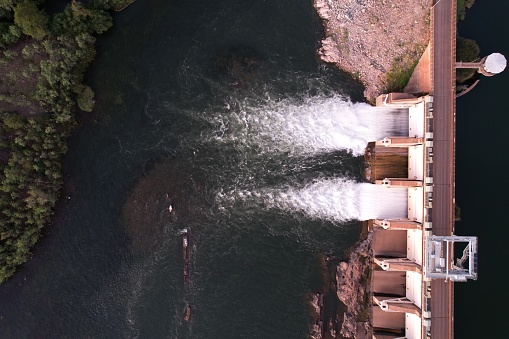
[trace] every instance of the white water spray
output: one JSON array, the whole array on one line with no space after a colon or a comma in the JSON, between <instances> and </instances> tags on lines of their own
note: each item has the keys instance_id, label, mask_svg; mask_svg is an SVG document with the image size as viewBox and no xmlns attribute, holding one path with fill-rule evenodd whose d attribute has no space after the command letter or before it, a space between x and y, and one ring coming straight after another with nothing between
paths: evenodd
<instances>
[{"instance_id":1,"label":"white water spray","mask_svg":"<svg viewBox=\"0 0 509 339\"><path fill-rule=\"evenodd\" d=\"M406 110L399 110L373 107L364 103L355 104L340 96L328 97L315 96L302 99L282 100L265 99L262 105L259 100L247 99L226 105L229 112L215 116L211 122L217 127L214 139L221 141L260 146L265 151L279 151L312 154L320 152L327 152L343 149L351 150L355 155L361 155L368 142L379 140L386 136L400 135L408 130L408 114Z\"/></svg>"},{"instance_id":2,"label":"white water spray","mask_svg":"<svg viewBox=\"0 0 509 339\"><path fill-rule=\"evenodd\" d=\"M301 189L290 188L286 189L265 189L257 191L237 191L228 198L236 201L240 200L247 204L251 201L257 201L270 208L275 208L291 212L300 212L313 219L321 219L342 222L353 220L364 220L378 218L402 218L407 217L407 198L408 194L406 188L389 188L367 183L357 183L344 179L338 178L324 180L310 184Z\"/></svg>"}]
</instances>

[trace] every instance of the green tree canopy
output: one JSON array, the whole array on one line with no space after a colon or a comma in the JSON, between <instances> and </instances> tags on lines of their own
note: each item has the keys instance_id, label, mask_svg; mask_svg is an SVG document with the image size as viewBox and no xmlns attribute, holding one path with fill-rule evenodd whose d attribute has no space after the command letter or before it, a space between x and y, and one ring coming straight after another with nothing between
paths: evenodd
<instances>
[{"instance_id":1,"label":"green tree canopy","mask_svg":"<svg viewBox=\"0 0 509 339\"><path fill-rule=\"evenodd\" d=\"M39 11L35 3L27 1L25 1L16 5L14 9L14 22L22 29L23 33L33 37L40 40L41 39L48 34L47 28L48 22L48 17L45 12Z\"/></svg>"},{"instance_id":2,"label":"green tree canopy","mask_svg":"<svg viewBox=\"0 0 509 339\"><path fill-rule=\"evenodd\" d=\"M0 0L0 9L6 10L10 11L12 9L13 5L13 1L11 0Z\"/></svg>"},{"instance_id":3,"label":"green tree canopy","mask_svg":"<svg viewBox=\"0 0 509 339\"><path fill-rule=\"evenodd\" d=\"M475 40L459 37L458 36L456 46L456 61L461 61L470 62L475 60L479 57L480 49L478 45Z\"/></svg>"},{"instance_id":4,"label":"green tree canopy","mask_svg":"<svg viewBox=\"0 0 509 339\"><path fill-rule=\"evenodd\" d=\"M480 49L475 40L459 37L458 36L456 44L456 61L472 62L479 58ZM476 69L456 69L456 81L459 83L465 82L471 78L476 74Z\"/></svg>"},{"instance_id":5,"label":"green tree canopy","mask_svg":"<svg viewBox=\"0 0 509 339\"><path fill-rule=\"evenodd\" d=\"M476 0L457 0L457 19L458 21L466 19L465 18L467 9L470 9L473 5L475 1Z\"/></svg>"},{"instance_id":6,"label":"green tree canopy","mask_svg":"<svg viewBox=\"0 0 509 339\"><path fill-rule=\"evenodd\" d=\"M112 18L107 11L90 9L77 2L73 2L72 4L67 5L64 11L55 15L51 24L53 32L58 35L73 35L75 36L83 33L100 34L109 29L113 24Z\"/></svg>"},{"instance_id":7,"label":"green tree canopy","mask_svg":"<svg viewBox=\"0 0 509 339\"><path fill-rule=\"evenodd\" d=\"M85 85L83 90L78 94L77 101L78 105L80 109L87 112L91 112L93 110L95 102L94 99L94 93L90 87Z\"/></svg>"},{"instance_id":8,"label":"green tree canopy","mask_svg":"<svg viewBox=\"0 0 509 339\"><path fill-rule=\"evenodd\" d=\"M41 228L49 221L61 190L63 179L61 161L67 149L66 141L76 124L75 113L78 107L85 111L92 111L94 107L94 92L82 82L84 74L95 54L95 35L103 33L114 24L108 11L114 3L117 10L132 0L65 0L66 6L63 11L53 10L49 16L41 8L48 0L0 0L0 67L6 75L0 82L0 162L0 284L13 274L15 267L26 261L31 247L41 234Z\"/></svg>"}]
</instances>

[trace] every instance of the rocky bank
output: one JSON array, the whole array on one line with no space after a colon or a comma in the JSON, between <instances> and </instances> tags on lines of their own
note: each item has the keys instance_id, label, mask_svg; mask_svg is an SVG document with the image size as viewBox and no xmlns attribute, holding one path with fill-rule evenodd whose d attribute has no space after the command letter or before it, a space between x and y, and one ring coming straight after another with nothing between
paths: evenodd
<instances>
[{"instance_id":1,"label":"rocky bank","mask_svg":"<svg viewBox=\"0 0 509 339\"><path fill-rule=\"evenodd\" d=\"M351 249L346 261L338 262L328 257L324 267L324 273L328 276L326 286L330 286L309 296L309 302L314 320L309 337L311 339L325 339L346 338L367 339L372 332L372 326L370 322L371 304L370 292L371 268L373 263L371 246L372 240L372 233L368 233L366 237ZM338 301L331 303L334 299Z\"/></svg>"},{"instance_id":2,"label":"rocky bank","mask_svg":"<svg viewBox=\"0 0 509 339\"><path fill-rule=\"evenodd\" d=\"M337 282L337 295L339 299L345 306L346 310L343 316L343 322L340 333L343 337L350 338L356 338L367 337L371 330L370 317L370 309L371 305L370 298L370 291L371 265L373 261L373 257L371 248L372 238L372 233L368 233L367 238L357 244L350 254L347 262L338 263L336 280Z\"/></svg>"},{"instance_id":3,"label":"rocky bank","mask_svg":"<svg viewBox=\"0 0 509 339\"><path fill-rule=\"evenodd\" d=\"M371 101L386 90L387 84L387 74L402 69L411 69L419 59L429 41L430 7L433 0L314 0L314 6L322 20L325 30L325 37L322 41L318 53L321 59L326 62L335 64L340 68L362 82L365 87L364 96Z\"/></svg>"}]
</instances>

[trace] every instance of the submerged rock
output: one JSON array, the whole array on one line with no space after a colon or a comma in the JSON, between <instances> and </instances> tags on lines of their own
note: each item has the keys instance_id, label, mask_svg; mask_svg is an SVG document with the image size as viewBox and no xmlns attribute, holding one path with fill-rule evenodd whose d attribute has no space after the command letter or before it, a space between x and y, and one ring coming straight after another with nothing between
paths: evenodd
<instances>
[{"instance_id":1,"label":"submerged rock","mask_svg":"<svg viewBox=\"0 0 509 339\"><path fill-rule=\"evenodd\" d=\"M249 83L255 79L262 64L262 58L255 50L249 47L240 45L238 46L232 46L225 51L218 54L216 58L216 64L221 73L227 76L228 80L233 87L240 87Z\"/></svg>"},{"instance_id":2,"label":"submerged rock","mask_svg":"<svg viewBox=\"0 0 509 339\"><path fill-rule=\"evenodd\" d=\"M312 330L310 334L310 338L315 339L323 339L323 326L322 315L323 299L324 295L320 292L316 292L318 293L313 294L310 303L313 308L314 316L316 320L313 325Z\"/></svg>"}]
</instances>

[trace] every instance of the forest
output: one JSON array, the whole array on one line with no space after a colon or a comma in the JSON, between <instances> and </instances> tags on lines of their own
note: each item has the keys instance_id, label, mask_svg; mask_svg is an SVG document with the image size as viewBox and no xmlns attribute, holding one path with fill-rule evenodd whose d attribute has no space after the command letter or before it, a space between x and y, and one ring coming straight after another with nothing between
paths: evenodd
<instances>
[{"instance_id":1,"label":"forest","mask_svg":"<svg viewBox=\"0 0 509 339\"><path fill-rule=\"evenodd\" d=\"M0 125L0 283L12 276L18 266L29 258L31 248L40 238L43 226L48 223L54 211L55 205L60 196L63 182L62 160L67 150L67 141L77 123L78 111L89 112L94 109L94 94L91 88L84 83L85 72L95 56L95 43L97 36L108 30L113 24L112 11L122 9L134 0L98 0L62 2L38 0L0 0Z\"/></svg>"}]
</instances>

